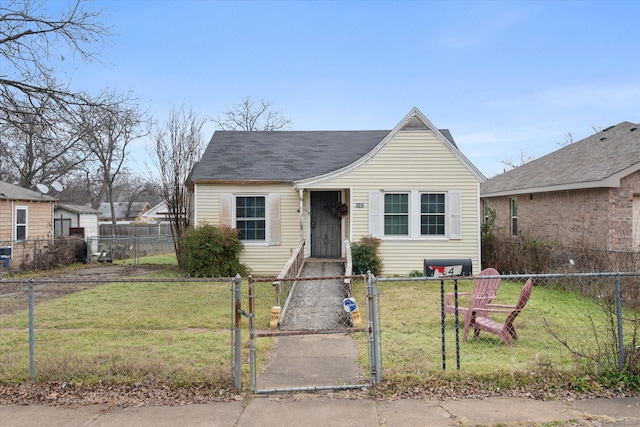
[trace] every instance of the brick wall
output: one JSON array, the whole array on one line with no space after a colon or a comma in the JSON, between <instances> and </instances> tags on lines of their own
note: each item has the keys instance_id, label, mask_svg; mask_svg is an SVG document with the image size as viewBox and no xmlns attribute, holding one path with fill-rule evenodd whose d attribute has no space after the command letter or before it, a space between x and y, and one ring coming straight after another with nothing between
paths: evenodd
<instances>
[{"instance_id":1,"label":"brick wall","mask_svg":"<svg viewBox=\"0 0 640 427\"><path fill-rule=\"evenodd\" d=\"M591 247L622 251L630 251L633 247L633 199L635 194L640 198L640 170L622 179L620 188L605 188L526 194L516 196L518 204L518 228L521 235L529 236L546 237L570 246L584 243ZM510 197L485 198L490 208L496 211L496 225L501 233L510 233Z\"/></svg>"}]
</instances>

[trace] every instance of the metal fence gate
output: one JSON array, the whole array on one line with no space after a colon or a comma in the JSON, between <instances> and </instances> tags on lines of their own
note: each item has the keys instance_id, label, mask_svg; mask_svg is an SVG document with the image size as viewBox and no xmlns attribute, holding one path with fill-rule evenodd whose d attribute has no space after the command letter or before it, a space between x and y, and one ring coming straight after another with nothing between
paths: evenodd
<instances>
[{"instance_id":1,"label":"metal fence gate","mask_svg":"<svg viewBox=\"0 0 640 427\"><path fill-rule=\"evenodd\" d=\"M378 302L374 276L350 276L275 278L248 278L246 301L247 309L242 309L241 277L234 279L234 338L235 363L234 376L236 388L241 389L242 361L241 317L245 317L248 324L249 342L249 372L250 390L255 393L265 393L349 389L369 387L379 382L381 378L380 346L378 320ZM364 369L362 361L365 354L367 362ZM276 294L275 305L272 304L274 289ZM285 300L281 308L281 294Z\"/></svg>"}]
</instances>

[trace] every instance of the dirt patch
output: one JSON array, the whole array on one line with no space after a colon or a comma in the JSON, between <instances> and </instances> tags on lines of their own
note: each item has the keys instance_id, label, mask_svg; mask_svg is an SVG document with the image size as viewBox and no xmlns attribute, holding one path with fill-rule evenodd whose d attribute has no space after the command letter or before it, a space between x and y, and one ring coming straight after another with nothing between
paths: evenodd
<instances>
[{"instance_id":1,"label":"dirt patch","mask_svg":"<svg viewBox=\"0 0 640 427\"><path fill-rule=\"evenodd\" d=\"M135 266L127 265L115 265L111 264L99 265L91 264L84 267L68 271L50 271L44 272L33 278L35 304L52 299L57 298L97 286L105 285L110 280L121 280L129 278L137 278L158 270L160 266L146 265ZM11 314L28 309L28 278L12 278L6 277L0 281L0 316Z\"/></svg>"}]
</instances>

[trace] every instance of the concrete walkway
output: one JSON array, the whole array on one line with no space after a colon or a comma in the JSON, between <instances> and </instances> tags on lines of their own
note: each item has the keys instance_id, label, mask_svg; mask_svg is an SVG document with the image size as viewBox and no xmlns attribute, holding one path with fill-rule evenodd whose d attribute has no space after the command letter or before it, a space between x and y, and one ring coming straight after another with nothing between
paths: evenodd
<instances>
[{"instance_id":1,"label":"concrete walkway","mask_svg":"<svg viewBox=\"0 0 640 427\"><path fill-rule=\"evenodd\" d=\"M358 360L358 349L352 335L345 333L322 334L313 332L330 330L339 331L350 326L348 315L343 308L343 299L347 296L344 290L343 280L335 278L344 274L344 266L342 262L333 260L307 259L300 277L323 278L316 280L300 280L294 288L287 309L280 324L281 331L304 331L310 334L276 337L275 342L263 371L256 377L256 387L258 391L263 390L289 389L294 390L339 386L367 384L370 380L365 374Z\"/></svg>"},{"instance_id":2,"label":"concrete walkway","mask_svg":"<svg viewBox=\"0 0 640 427\"><path fill-rule=\"evenodd\" d=\"M442 401L412 400L378 401L366 398L337 398L322 394L294 394L288 395L250 397L244 401L177 406L117 408L111 409L100 406L88 406L72 409L44 406L20 406L16 405L0 406L0 427L51 426L120 427L135 426L139 427L192 426L226 427L302 425L306 427L347 426L428 426L439 427L462 426L604 426L627 427L640 426L640 398L594 399L569 403L518 398L499 397L477 400Z\"/></svg>"},{"instance_id":3,"label":"concrete walkway","mask_svg":"<svg viewBox=\"0 0 640 427\"><path fill-rule=\"evenodd\" d=\"M348 326L348 317L343 308L343 299L347 296L344 291L343 280L334 278L344 274L344 263L337 261L327 261L320 259L306 259L299 277L320 278L327 278L319 280L301 280L296 283L280 324L281 330L314 330L344 328Z\"/></svg>"}]
</instances>

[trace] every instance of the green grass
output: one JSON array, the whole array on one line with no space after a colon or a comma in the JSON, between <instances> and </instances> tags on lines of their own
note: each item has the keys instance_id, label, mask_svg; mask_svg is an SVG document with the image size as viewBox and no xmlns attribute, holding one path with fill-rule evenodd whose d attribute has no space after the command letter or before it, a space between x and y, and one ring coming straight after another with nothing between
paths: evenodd
<instances>
[{"instance_id":1,"label":"green grass","mask_svg":"<svg viewBox=\"0 0 640 427\"><path fill-rule=\"evenodd\" d=\"M122 264L129 265L138 264L143 265L147 264L156 265L170 265L174 266L177 265L177 261L176 257L174 253L169 253L165 254L161 254L143 257L139 257L136 262L136 258L132 258L120 260L114 260L113 264Z\"/></svg>"},{"instance_id":2,"label":"green grass","mask_svg":"<svg viewBox=\"0 0 640 427\"><path fill-rule=\"evenodd\" d=\"M36 372L38 380L89 383L101 381L122 383L161 382L176 386L196 384L213 384L227 388L231 383L231 282L161 282L159 276L175 277L175 271L169 267L166 271L157 272L146 282L107 284L38 304L35 311L36 333ZM383 371L385 380L394 384L424 384L430 378L442 378L452 384L470 380L495 388L524 387L529 383L566 383L577 379L585 388L585 360L578 359L545 329L545 323L572 348L591 351L606 347L609 337L607 316L594 299L551 286L536 286L525 309L516 320L519 339L509 348L496 336L485 333L460 344L461 370L456 370L455 324L452 315L448 315L445 324L446 359L447 371L442 371L442 353L439 282L378 282ZM18 383L29 379L28 313L23 312L0 318L0 383ZM270 308L275 302L274 290L270 282L259 282L255 284L256 329L269 329ZM523 283L502 280L496 303L515 304ZM258 370L267 358L273 343L272 338L258 338ZM354 291L364 322L368 310L362 281L355 282ZM360 348L360 362L366 368L369 336L367 332L354 335ZM243 374L248 376L248 320L243 316ZM247 282L243 286L243 310L248 311ZM460 281L460 291L470 290L474 284L470 281ZM627 319L637 318L637 313L628 313ZM458 330L462 341L463 328Z\"/></svg>"},{"instance_id":3,"label":"green grass","mask_svg":"<svg viewBox=\"0 0 640 427\"><path fill-rule=\"evenodd\" d=\"M576 293L549 286L536 286L527 305L515 322L519 338L508 348L497 336L483 332L475 339L471 330L467 342L463 342L464 318L460 317L459 333L460 345L460 372L456 368L456 329L453 315L448 314L445 323L446 373L443 369L439 282L407 282L378 282L380 304L382 359L385 378L393 382L419 382L428 377L443 377L450 381L452 375L458 378L472 378L476 381L514 386L529 382L552 382L554 375L560 383L576 375L584 375L589 360L577 357L547 331L545 323L573 349L583 351L587 354L603 350L611 339L608 320L603 309L592 299ZM524 283L503 280L495 303L515 304ZM361 354L367 351L367 336L358 337ZM470 291L474 285L471 281L460 281L460 291ZM503 320L506 315L493 315L494 320ZM632 331L631 324L627 323L626 330ZM446 291L451 291L449 281Z\"/></svg>"},{"instance_id":4,"label":"green grass","mask_svg":"<svg viewBox=\"0 0 640 427\"><path fill-rule=\"evenodd\" d=\"M36 372L38 380L89 383L101 381L124 383L159 381L176 386L194 384L231 384L231 287L229 282L196 282L174 283L150 282L146 283L118 283L108 284L38 304L35 311L36 337ZM14 383L28 380L28 313L21 313L0 318L0 383ZM261 355L267 354L272 340L261 340ZM243 319L244 341L248 343L246 319ZM247 307L246 295L242 306Z\"/></svg>"}]
</instances>

